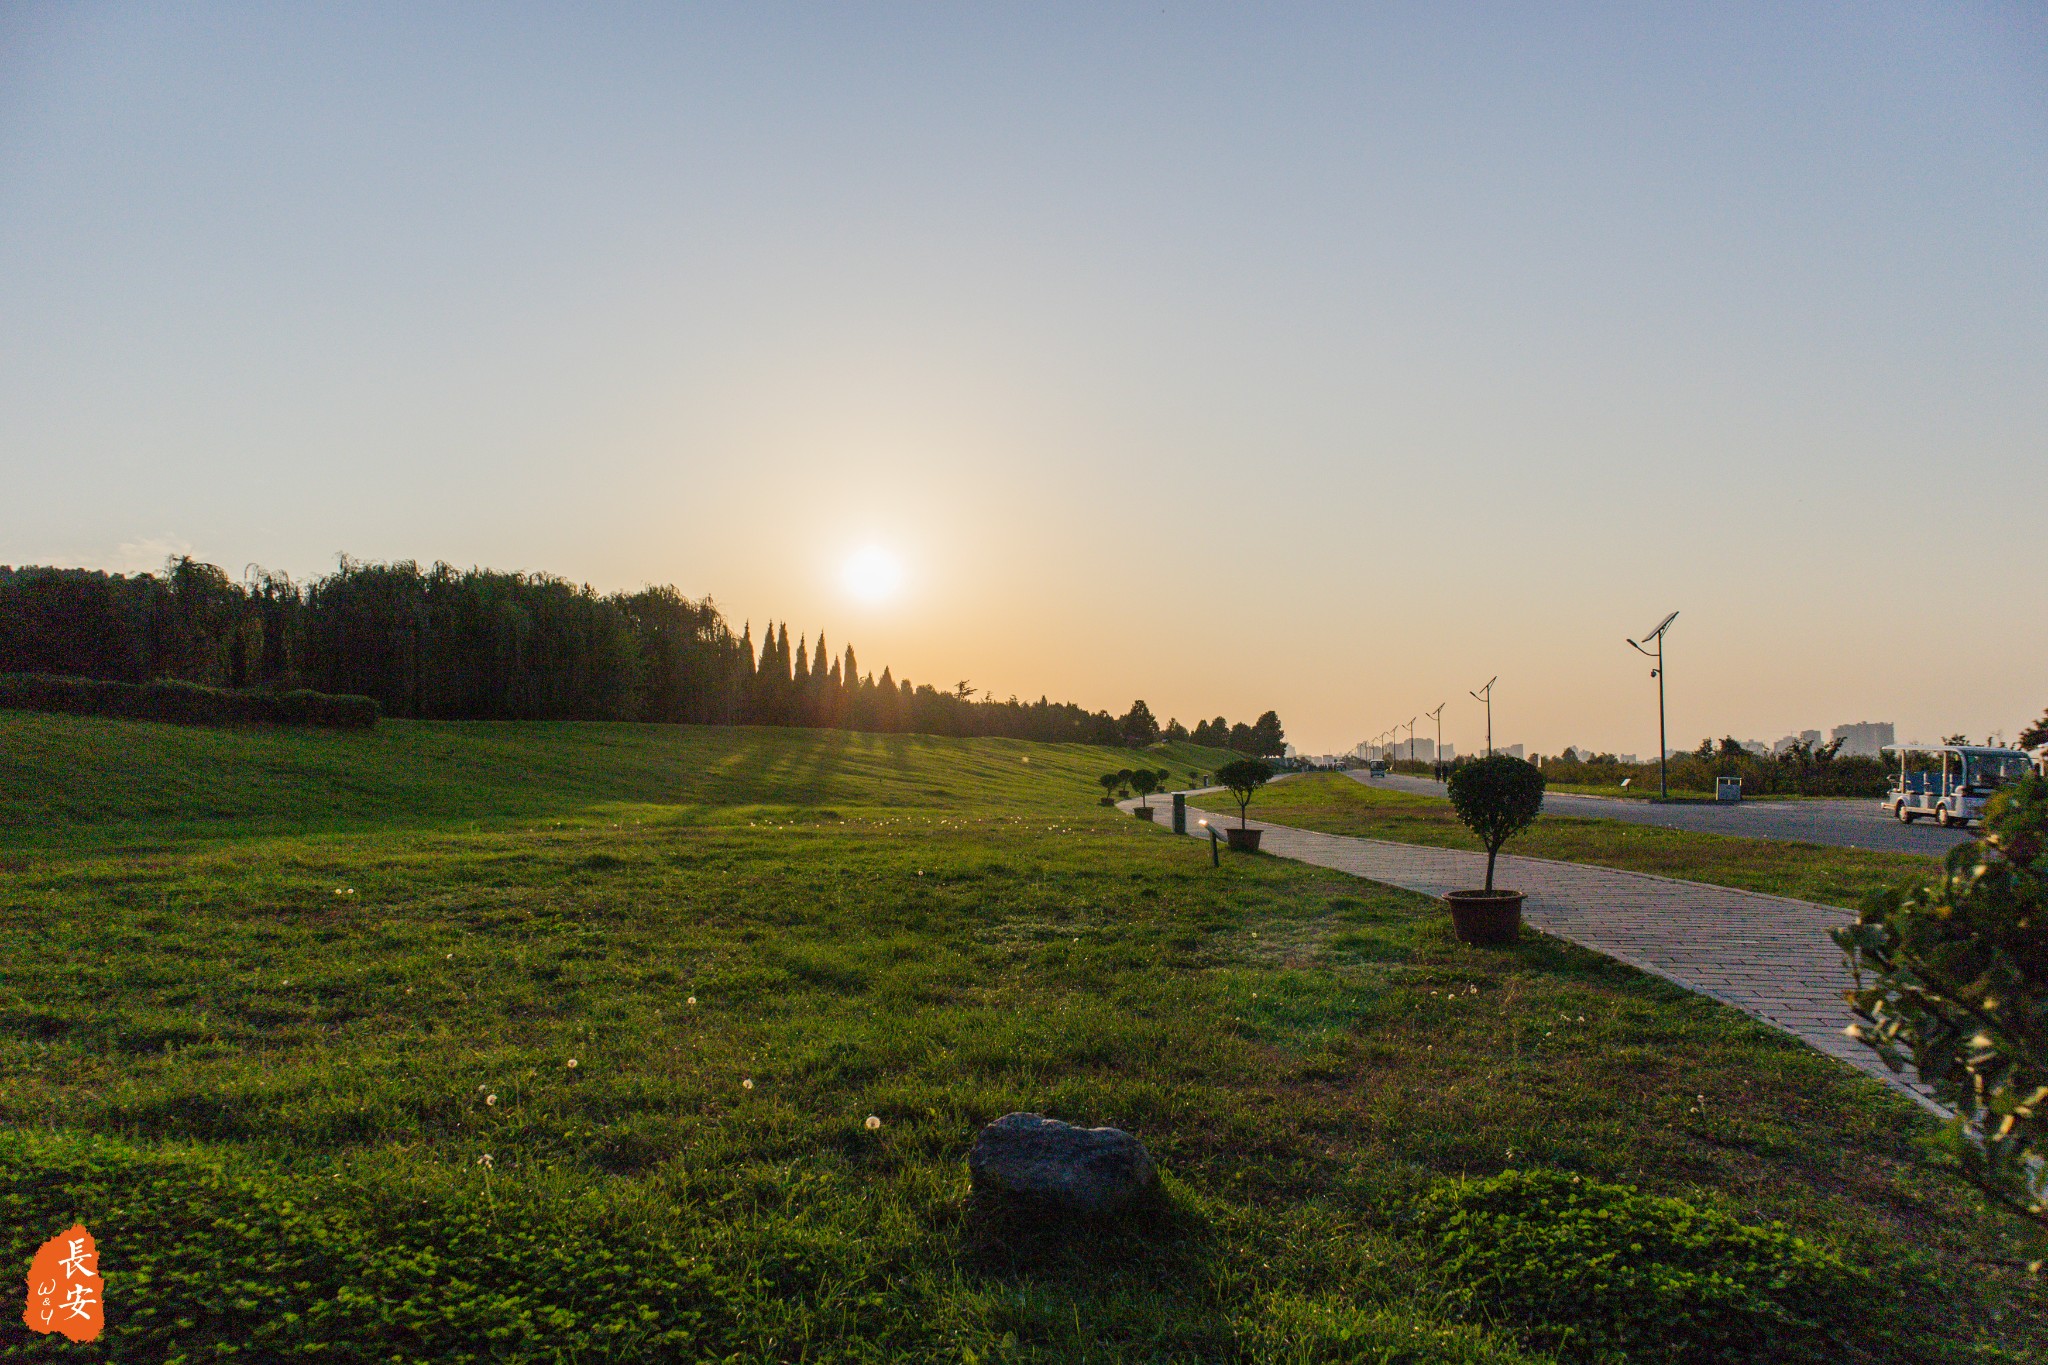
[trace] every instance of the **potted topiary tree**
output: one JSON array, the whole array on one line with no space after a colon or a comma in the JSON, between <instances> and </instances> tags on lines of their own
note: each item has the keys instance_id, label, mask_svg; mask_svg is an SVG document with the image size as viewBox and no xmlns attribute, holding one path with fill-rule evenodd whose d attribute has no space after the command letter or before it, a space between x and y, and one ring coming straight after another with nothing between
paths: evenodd
<instances>
[{"instance_id":1,"label":"potted topiary tree","mask_svg":"<svg viewBox=\"0 0 2048 1365\"><path fill-rule=\"evenodd\" d=\"M1487 853L1485 889L1452 891L1445 896L1458 939L1471 945L1514 942L1519 936L1524 893L1494 888L1495 861L1502 844L1534 823L1542 807L1546 779L1534 765L1508 755L1494 754L1454 770L1447 784L1447 794L1457 816L1482 841Z\"/></svg>"},{"instance_id":2,"label":"potted topiary tree","mask_svg":"<svg viewBox=\"0 0 2048 1365\"><path fill-rule=\"evenodd\" d=\"M1132 813L1139 818L1149 821L1154 819L1155 811L1149 805L1149 795L1158 790L1165 774L1144 768L1132 770L1129 785L1141 797L1141 806Z\"/></svg>"},{"instance_id":3,"label":"potted topiary tree","mask_svg":"<svg viewBox=\"0 0 2048 1365\"><path fill-rule=\"evenodd\" d=\"M1240 807L1240 826L1224 830L1231 850L1254 853L1258 851L1262 830L1248 827L1246 811L1255 792L1272 778L1273 770L1269 764L1258 758L1243 758L1225 764L1215 772L1216 781L1228 788Z\"/></svg>"},{"instance_id":4,"label":"potted topiary tree","mask_svg":"<svg viewBox=\"0 0 2048 1365\"><path fill-rule=\"evenodd\" d=\"M1115 793L1123 784L1124 779L1121 773L1104 773L1096 781L1104 790L1104 795L1098 803L1105 806L1113 805L1115 801Z\"/></svg>"}]
</instances>

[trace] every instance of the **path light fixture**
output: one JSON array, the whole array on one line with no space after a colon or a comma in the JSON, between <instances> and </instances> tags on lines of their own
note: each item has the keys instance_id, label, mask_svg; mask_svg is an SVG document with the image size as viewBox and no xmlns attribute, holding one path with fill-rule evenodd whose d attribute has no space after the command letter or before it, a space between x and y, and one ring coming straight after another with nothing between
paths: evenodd
<instances>
[{"instance_id":1,"label":"path light fixture","mask_svg":"<svg viewBox=\"0 0 2048 1365\"><path fill-rule=\"evenodd\" d=\"M1434 764L1439 781L1442 779L1444 764L1442 749L1441 730L1441 719L1444 706L1448 703L1440 702L1439 706L1433 711L1425 714L1430 715L1436 723L1436 743Z\"/></svg>"},{"instance_id":2,"label":"path light fixture","mask_svg":"<svg viewBox=\"0 0 2048 1365\"><path fill-rule=\"evenodd\" d=\"M1217 831L1206 818L1198 822L1200 827L1207 832L1211 846L1212 858L1212 866L1220 867L1219 837Z\"/></svg>"},{"instance_id":3,"label":"path light fixture","mask_svg":"<svg viewBox=\"0 0 2048 1365\"><path fill-rule=\"evenodd\" d=\"M1469 692L1473 697L1486 705L1486 756L1491 757L1493 753L1491 735L1491 691L1497 679L1497 674L1481 689Z\"/></svg>"},{"instance_id":4,"label":"path light fixture","mask_svg":"<svg viewBox=\"0 0 2048 1365\"><path fill-rule=\"evenodd\" d=\"M1660 798L1668 797L1667 765L1668 759L1665 718L1665 671L1662 651L1665 634L1679 612L1673 611L1642 639L1653 642L1657 645L1654 653L1632 638L1626 642L1640 653L1656 661L1652 675L1658 682L1660 747L1659 752Z\"/></svg>"}]
</instances>

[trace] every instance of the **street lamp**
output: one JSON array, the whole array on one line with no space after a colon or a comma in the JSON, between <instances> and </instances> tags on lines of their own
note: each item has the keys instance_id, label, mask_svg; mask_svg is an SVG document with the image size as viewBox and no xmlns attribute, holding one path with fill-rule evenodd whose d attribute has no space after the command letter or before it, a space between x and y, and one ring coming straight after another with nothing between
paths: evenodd
<instances>
[{"instance_id":1,"label":"street lamp","mask_svg":"<svg viewBox=\"0 0 2048 1365\"><path fill-rule=\"evenodd\" d=\"M1491 758L1493 752L1491 737L1491 690L1497 679L1497 674L1482 689L1469 692L1473 697L1485 703L1486 709L1486 754Z\"/></svg>"},{"instance_id":2,"label":"street lamp","mask_svg":"<svg viewBox=\"0 0 2048 1365\"><path fill-rule=\"evenodd\" d=\"M1434 711L1427 713L1436 721L1436 734L1435 765L1440 780L1443 772L1443 759L1441 733L1441 718L1444 707L1447 703L1440 702L1439 706Z\"/></svg>"},{"instance_id":3,"label":"street lamp","mask_svg":"<svg viewBox=\"0 0 2048 1365\"><path fill-rule=\"evenodd\" d=\"M1409 730L1409 755L1408 759L1412 764L1415 760L1414 750L1415 724L1419 716L1412 718L1406 725Z\"/></svg>"},{"instance_id":4,"label":"street lamp","mask_svg":"<svg viewBox=\"0 0 2048 1365\"><path fill-rule=\"evenodd\" d=\"M1668 797L1667 766L1668 745L1666 741L1664 664L1662 650L1665 634L1679 612L1673 611L1643 638L1656 643L1654 654L1632 638L1627 642L1640 653L1656 662L1652 675L1659 683L1659 725L1660 745L1659 758L1660 780L1660 797Z\"/></svg>"}]
</instances>

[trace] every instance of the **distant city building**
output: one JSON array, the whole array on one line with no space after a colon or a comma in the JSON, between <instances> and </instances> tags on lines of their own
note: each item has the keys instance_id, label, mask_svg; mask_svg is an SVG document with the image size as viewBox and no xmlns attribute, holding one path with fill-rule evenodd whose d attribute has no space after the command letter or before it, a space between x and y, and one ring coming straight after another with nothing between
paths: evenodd
<instances>
[{"instance_id":1,"label":"distant city building","mask_svg":"<svg viewBox=\"0 0 2048 1365\"><path fill-rule=\"evenodd\" d=\"M1882 748L1896 742L1894 724L1890 722L1858 722L1834 727L1830 735L1831 740L1840 742L1840 755L1846 757L1878 757Z\"/></svg>"},{"instance_id":2,"label":"distant city building","mask_svg":"<svg viewBox=\"0 0 2048 1365\"><path fill-rule=\"evenodd\" d=\"M1494 752L1519 759L1525 757L1524 745L1518 743L1510 746L1498 746Z\"/></svg>"},{"instance_id":3,"label":"distant city building","mask_svg":"<svg viewBox=\"0 0 2048 1365\"><path fill-rule=\"evenodd\" d=\"M1761 741L1752 739L1741 741L1741 746L1746 752L1759 757L1770 757L1773 751L1770 746Z\"/></svg>"},{"instance_id":4,"label":"distant city building","mask_svg":"<svg viewBox=\"0 0 2048 1365\"><path fill-rule=\"evenodd\" d=\"M1636 765L1639 761L1638 756L1634 754L1622 754L1617 756L1617 760L1620 764L1627 765Z\"/></svg>"},{"instance_id":5,"label":"distant city building","mask_svg":"<svg viewBox=\"0 0 2048 1365\"><path fill-rule=\"evenodd\" d=\"M1822 742L1822 735L1820 730L1801 730L1797 735L1789 735L1782 737L1771 746L1771 755L1776 756L1789 752L1795 744L1803 744L1810 749L1819 748Z\"/></svg>"},{"instance_id":6,"label":"distant city building","mask_svg":"<svg viewBox=\"0 0 2048 1365\"><path fill-rule=\"evenodd\" d=\"M1432 738L1418 737L1412 741L1412 752L1410 741L1405 741L1395 746L1396 754L1403 759L1413 758L1417 762L1433 762L1435 758L1435 742Z\"/></svg>"}]
</instances>

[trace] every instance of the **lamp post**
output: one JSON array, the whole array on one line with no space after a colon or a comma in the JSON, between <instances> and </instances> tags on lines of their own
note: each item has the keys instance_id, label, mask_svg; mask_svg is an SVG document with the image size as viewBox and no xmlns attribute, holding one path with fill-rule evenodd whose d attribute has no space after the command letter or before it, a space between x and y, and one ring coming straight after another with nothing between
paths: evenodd
<instances>
[{"instance_id":1,"label":"lamp post","mask_svg":"<svg viewBox=\"0 0 2048 1365\"><path fill-rule=\"evenodd\" d=\"M1486 709L1486 756L1491 757L1493 753L1491 737L1491 690L1497 679L1497 674L1482 689L1469 692L1473 697L1485 703Z\"/></svg>"},{"instance_id":2,"label":"lamp post","mask_svg":"<svg viewBox=\"0 0 2048 1365\"><path fill-rule=\"evenodd\" d=\"M1420 716L1412 718L1406 725L1409 731L1409 760L1412 764L1415 760L1414 750L1415 725Z\"/></svg>"},{"instance_id":3,"label":"lamp post","mask_svg":"<svg viewBox=\"0 0 2048 1365\"><path fill-rule=\"evenodd\" d=\"M1631 647L1656 661L1652 676L1658 680L1660 746L1659 750L1660 798L1668 798L1667 764L1668 760L1668 745L1666 740L1664 664L1662 650L1665 634L1679 612L1673 611L1643 638L1655 642L1656 648L1654 654L1634 639L1627 640Z\"/></svg>"},{"instance_id":4,"label":"lamp post","mask_svg":"<svg viewBox=\"0 0 2048 1365\"><path fill-rule=\"evenodd\" d=\"M1441 728L1441 718L1445 703L1440 702L1439 706L1434 711L1427 713L1436 721L1436 733L1435 766L1440 780L1442 778L1444 761L1442 751Z\"/></svg>"}]
</instances>

